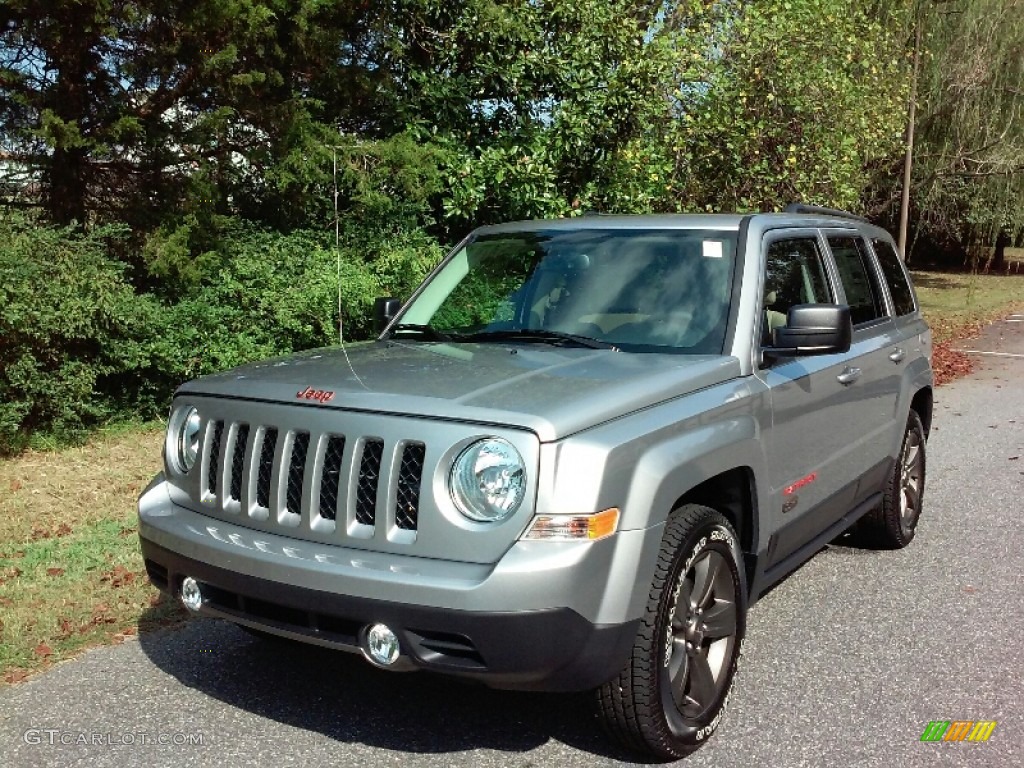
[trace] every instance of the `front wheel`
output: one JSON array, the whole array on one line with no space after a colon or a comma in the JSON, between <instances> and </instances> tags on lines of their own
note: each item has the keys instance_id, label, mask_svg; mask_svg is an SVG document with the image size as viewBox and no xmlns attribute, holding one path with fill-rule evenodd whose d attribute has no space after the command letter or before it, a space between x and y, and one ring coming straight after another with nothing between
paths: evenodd
<instances>
[{"instance_id":1,"label":"front wheel","mask_svg":"<svg viewBox=\"0 0 1024 768\"><path fill-rule=\"evenodd\" d=\"M716 729L725 710L745 628L745 590L738 539L729 522L717 511L698 505L685 505L672 513L665 530L646 610L629 660L618 676L598 690L598 710L609 733L627 747L662 760L676 760L700 747Z\"/></svg>"}]
</instances>

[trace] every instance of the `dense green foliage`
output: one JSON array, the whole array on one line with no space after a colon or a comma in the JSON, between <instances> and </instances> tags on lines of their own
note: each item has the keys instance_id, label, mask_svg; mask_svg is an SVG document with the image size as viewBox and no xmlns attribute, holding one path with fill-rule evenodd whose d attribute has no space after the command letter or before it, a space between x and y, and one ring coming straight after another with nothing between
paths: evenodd
<instances>
[{"instance_id":1,"label":"dense green foliage","mask_svg":"<svg viewBox=\"0 0 1024 768\"><path fill-rule=\"evenodd\" d=\"M332 217L336 181L338 208L345 217L369 217L407 231L419 227L446 243L479 223L512 218L565 215L592 208L617 211L774 208L798 196L810 202L855 206L873 165L898 154L907 89L905 46L908 2L877 3L866 0L768 0L762 3L626 0L540 0L533 2L402 0L391 3L334 4L310 0L199 0L183 12L161 0L127 4L102 0L47 3L8 2L0 68L0 105L6 142L27 173L42 181L46 211L57 222L118 219L152 241L134 257L159 280L178 276L193 284L217 264L222 230L237 216L278 229L325 227Z\"/></svg>"},{"instance_id":2,"label":"dense green foliage","mask_svg":"<svg viewBox=\"0 0 1024 768\"><path fill-rule=\"evenodd\" d=\"M478 224L523 217L576 215L591 209L622 212L775 209L794 199L890 214L895 200L911 70L914 24L939 12L934 4L904 0L674 0L486 0L335 3L322 0L197 0L184 5L163 0L9 0L0 9L0 206L37 208L39 216L0 218L4 307L0 441L14 446L35 429L73 432L108 417L160 409L175 385L187 377L250 359L336 341L340 319L349 338L365 338L374 294L405 296L443 250ZM992 228L978 216L994 204L960 173L956 195L941 196L942 211L964 211L965 226ZM978 43L997 36L1001 85L1020 75L1009 63L1018 43L972 12ZM943 73L922 74L931 122L922 129L928 143L942 120ZM970 52L954 45L953 20L928 40L949 49L926 59L949 71ZM955 114L964 126L985 123L981 95ZM997 108L1007 122L1020 104L1008 90ZM986 9L1007 8L1020 0L985 0ZM1002 227L1019 221L1017 209L1005 208ZM1019 33L1021 14L999 16ZM66 309L61 291L78 298Z\"/></svg>"},{"instance_id":3,"label":"dense green foliage","mask_svg":"<svg viewBox=\"0 0 1024 768\"><path fill-rule=\"evenodd\" d=\"M151 351L146 343L156 310L149 297L137 297L124 280L124 265L106 255L107 241L124 235L123 231L102 227L86 235L69 229L35 228L30 220L18 217L4 222L0 250L0 448L18 447L30 430L44 426L60 435L72 435L86 423L94 423L144 399L151 385L141 373L151 366Z\"/></svg>"},{"instance_id":4,"label":"dense green foliage","mask_svg":"<svg viewBox=\"0 0 1024 768\"><path fill-rule=\"evenodd\" d=\"M923 3L918 19L925 42L925 65L921 70L918 125L919 141L915 156L914 201L922 239L954 242L969 248L968 258L978 259L979 252L970 253L971 246L981 246L984 257L995 242L1006 244L1024 237L1024 4L1018 0L949 0L941 4Z\"/></svg>"},{"instance_id":5,"label":"dense green foliage","mask_svg":"<svg viewBox=\"0 0 1024 768\"><path fill-rule=\"evenodd\" d=\"M408 293L440 257L437 246L420 235L398 236L369 229L346 232L340 248L327 247L323 234L300 231L282 234L245 226L225 237L218 269L184 297L171 302L151 293L138 294L127 281L124 264L109 254L119 251L127 234L124 228L100 227L85 233L77 229L42 226L32 217L15 214L0 219L0 454L23 447L38 429L61 440L75 439L108 419L130 415L152 418L163 413L171 390L183 380L255 359L338 342L337 310L340 300L346 340L366 336L373 295ZM375 259L367 259L366 243L373 245Z\"/></svg>"}]
</instances>

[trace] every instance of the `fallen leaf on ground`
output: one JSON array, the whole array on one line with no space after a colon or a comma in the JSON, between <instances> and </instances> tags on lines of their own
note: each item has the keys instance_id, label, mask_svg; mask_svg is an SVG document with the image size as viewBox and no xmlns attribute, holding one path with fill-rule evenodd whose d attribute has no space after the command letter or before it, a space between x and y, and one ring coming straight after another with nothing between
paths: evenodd
<instances>
[{"instance_id":1,"label":"fallen leaf on ground","mask_svg":"<svg viewBox=\"0 0 1024 768\"><path fill-rule=\"evenodd\" d=\"M52 576L59 576L64 574L65 572L63 568L56 567L47 568L47 575Z\"/></svg>"},{"instance_id":2,"label":"fallen leaf on ground","mask_svg":"<svg viewBox=\"0 0 1024 768\"><path fill-rule=\"evenodd\" d=\"M936 386L947 383L955 379L970 374L974 368L974 362L966 355L950 348L951 342L946 341L937 343L933 347L933 357L932 362Z\"/></svg>"},{"instance_id":3,"label":"fallen leaf on ground","mask_svg":"<svg viewBox=\"0 0 1024 768\"><path fill-rule=\"evenodd\" d=\"M91 619L92 624L97 625L108 623L115 623L117 619L113 616L105 615L109 610L108 604L104 603L99 603L94 609Z\"/></svg>"},{"instance_id":4,"label":"fallen leaf on ground","mask_svg":"<svg viewBox=\"0 0 1024 768\"><path fill-rule=\"evenodd\" d=\"M135 574L121 565L117 565L113 570L104 574L101 578L102 581L109 581L111 585L116 588L132 583L135 579Z\"/></svg>"},{"instance_id":5,"label":"fallen leaf on ground","mask_svg":"<svg viewBox=\"0 0 1024 768\"><path fill-rule=\"evenodd\" d=\"M27 677L27 671L19 669L11 670L5 673L4 678L4 682L11 684L20 682Z\"/></svg>"},{"instance_id":6,"label":"fallen leaf on ground","mask_svg":"<svg viewBox=\"0 0 1024 768\"><path fill-rule=\"evenodd\" d=\"M34 649L34 653L42 658L45 658L53 654L53 650L44 642L40 642Z\"/></svg>"}]
</instances>

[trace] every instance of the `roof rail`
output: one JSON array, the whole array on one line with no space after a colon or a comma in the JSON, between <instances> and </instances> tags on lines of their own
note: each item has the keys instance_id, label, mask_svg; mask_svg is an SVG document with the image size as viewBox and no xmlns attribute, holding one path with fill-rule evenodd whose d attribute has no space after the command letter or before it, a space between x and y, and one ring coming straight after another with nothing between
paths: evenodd
<instances>
[{"instance_id":1,"label":"roof rail","mask_svg":"<svg viewBox=\"0 0 1024 768\"><path fill-rule=\"evenodd\" d=\"M869 223L867 218L842 210L793 202L786 206L784 210L787 213L814 214L839 217Z\"/></svg>"}]
</instances>

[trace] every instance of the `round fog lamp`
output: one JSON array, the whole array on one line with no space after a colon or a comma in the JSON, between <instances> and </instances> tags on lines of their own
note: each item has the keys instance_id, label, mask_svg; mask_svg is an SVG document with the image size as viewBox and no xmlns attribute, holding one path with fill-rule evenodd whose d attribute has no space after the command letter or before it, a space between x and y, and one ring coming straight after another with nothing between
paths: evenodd
<instances>
[{"instance_id":1,"label":"round fog lamp","mask_svg":"<svg viewBox=\"0 0 1024 768\"><path fill-rule=\"evenodd\" d=\"M198 612L202 606L203 600L202 592L199 583L192 577L188 576L183 579L180 593L182 602L187 609L194 612Z\"/></svg>"},{"instance_id":2,"label":"round fog lamp","mask_svg":"<svg viewBox=\"0 0 1024 768\"><path fill-rule=\"evenodd\" d=\"M371 661L382 666L390 666L398 660L400 647L398 637L389 627L383 624L375 624L367 630L364 650Z\"/></svg>"}]
</instances>

